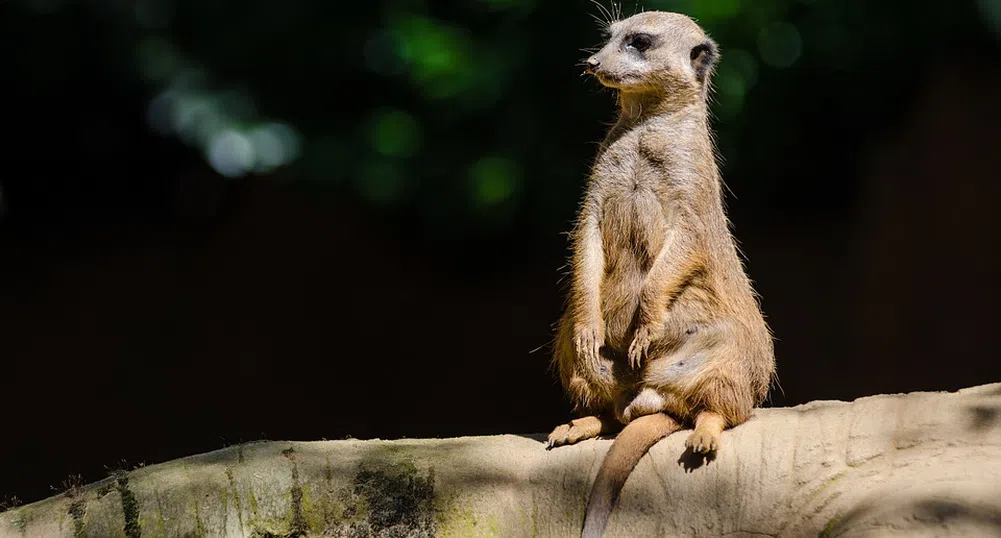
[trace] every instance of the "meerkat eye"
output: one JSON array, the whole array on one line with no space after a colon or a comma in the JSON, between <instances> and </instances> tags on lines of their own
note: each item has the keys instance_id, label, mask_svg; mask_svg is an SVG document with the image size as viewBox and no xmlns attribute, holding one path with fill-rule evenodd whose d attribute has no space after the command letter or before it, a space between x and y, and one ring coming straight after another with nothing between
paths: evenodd
<instances>
[{"instance_id":1,"label":"meerkat eye","mask_svg":"<svg viewBox=\"0 0 1001 538\"><path fill-rule=\"evenodd\" d=\"M625 42L627 49L633 49L639 52L643 52L649 49L653 43L653 38L648 34L641 33L637 34L634 34L628 37Z\"/></svg>"}]
</instances>

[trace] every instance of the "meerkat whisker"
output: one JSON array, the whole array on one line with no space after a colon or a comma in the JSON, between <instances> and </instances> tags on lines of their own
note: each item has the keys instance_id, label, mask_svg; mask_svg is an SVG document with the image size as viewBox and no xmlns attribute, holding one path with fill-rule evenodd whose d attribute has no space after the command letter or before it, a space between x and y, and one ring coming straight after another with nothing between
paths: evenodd
<instances>
[{"instance_id":1,"label":"meerkat whisker","mask_svg":"<svg viewBox=\"0 0 1001 538\"><path fill-rule=\"evenodd\" d=\"M614 19L611 12L598 0L590 0L600 11L601 16L605 17L605 19L598 19L604 26L610 26Z\"/></svg>"},{"instance_id":2,"label":"meerkat whisker","mask_svg":"<svg viewBox=\"0 0 1001 538\"><path fill-rule=\"evenodd\" d=\"M596 15L592 14L588 15L598 24L599 28L604 29L608 27L610 23Z\"/></svg>"}]
</instances>

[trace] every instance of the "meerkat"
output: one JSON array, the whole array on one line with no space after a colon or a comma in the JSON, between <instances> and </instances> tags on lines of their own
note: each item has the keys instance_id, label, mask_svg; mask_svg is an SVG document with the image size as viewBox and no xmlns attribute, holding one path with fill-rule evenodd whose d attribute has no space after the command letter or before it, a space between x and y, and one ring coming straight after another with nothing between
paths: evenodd
<instances>
[{"instance_id":1,"label":"meerkat","mask_svg":"<svg viewBox=\"0 0 1001 538\"><path fill-rule=\"evenodd\" d=\"M563 386L581 417L555 428L547 442L551 448L619 431L592 487L582 534L587 537L601 536L626 478L645 453L659 440L683 428L694 427L685 445L695 453L707 454L719 450L722 430L744 423L767 396L775 370L772 337L730 231L708 118L711 75L720 55L716 44L691 18L675 13L645 12L608 25L606 45L587 60L587 72L617 93L619 117L599 148L572 236L571 277L566 309L555 330L553 362Z\"/></svg>"}]
</instances>

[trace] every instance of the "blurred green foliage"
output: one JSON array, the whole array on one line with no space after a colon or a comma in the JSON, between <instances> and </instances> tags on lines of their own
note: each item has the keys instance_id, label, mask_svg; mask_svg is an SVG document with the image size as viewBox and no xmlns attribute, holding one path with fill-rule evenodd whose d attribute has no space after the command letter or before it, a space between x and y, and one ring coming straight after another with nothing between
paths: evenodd
<instances>
[{"instance_id":1,"label":"blurred green foliage","mask_svg":"<svg viewBox=\"0 0 1001 538\"><path fill-rule=\"evenodd\" d=\"M580 75L579 62L601 37L591 15L603 17L604 10L587 0L557 3L528 0L470 0L466 1L380 0L365 3L160 0L15 0L16 10L28 17L54 17L63 12L113 22L119 31L104 36L110 56L93 61L127 64L121 75L142 81L149 98L149 123L156 132L184 140L222 174L232 177L277 171L337 196L355 197L441 236L463 237L517 227L550 235L567 228L595 149L615 111L610 93ZM1001 0L964 2L872 3L860 0L648 0L642 7L683 12L696 18L722 46L723 55L715 79L713 111L728 184L742 196L742 210L766 216L775 208L812 195L818 203L844 203L851 186L822 184L854 173L844 154L855 154L876 131L875 120L862 133L851 129L856 118L889 118L906 104L897 97L936 59L948 54L942 42L994 42L1001 33ZM628 17L640 6L605 6ZM836 141L844 151L834 156L825 148Z\"/></svg>"},{"instance_id":2,"label":"blurred green foliage","mask_svg":"<svg viewBox=\"0 0 1001 538\"><path fill-rule=\"evenodd\" d=\"M405 111L392 109L394 110L380 110L375 113L370 121L369 136L372 145L383 155L402 158L412 157L418 153L423 142L419 124L413 116Z\"/></svg>"}]
</instances>

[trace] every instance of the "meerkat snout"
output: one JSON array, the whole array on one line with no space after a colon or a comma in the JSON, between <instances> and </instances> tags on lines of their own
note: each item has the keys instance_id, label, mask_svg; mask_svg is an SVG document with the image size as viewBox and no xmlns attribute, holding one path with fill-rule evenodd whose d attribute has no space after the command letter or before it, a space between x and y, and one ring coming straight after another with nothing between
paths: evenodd
<instances>
[{"instance_id":1,"label":"meerkat snout","mask_svg":"<svg viewBox=\"0 0 1001 538\"><path fill-rule=\"evenodd\" d=\"M596 57L592 56L586 60L586 64L587 68L586 72L589 74L595 74L595 70L599 68L600 62Z\"/></svg>"}]
</instances>

